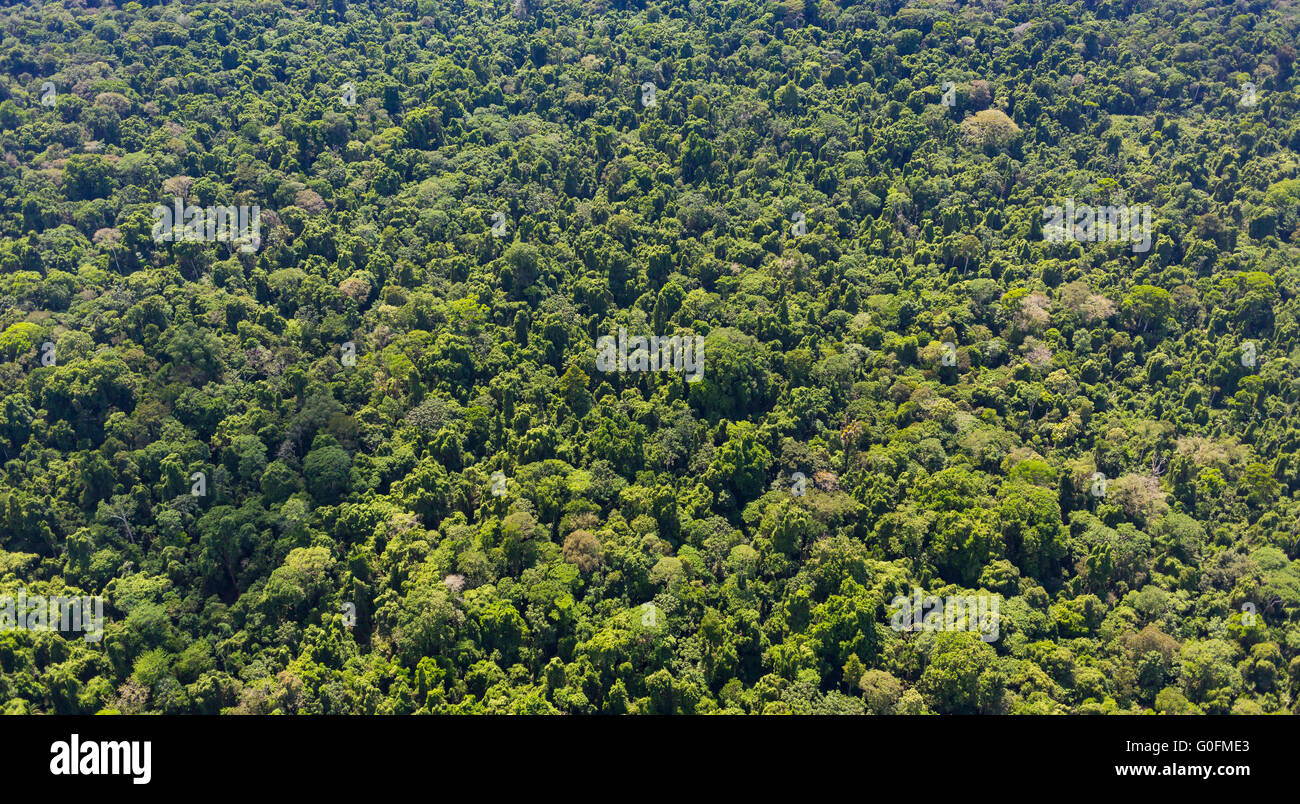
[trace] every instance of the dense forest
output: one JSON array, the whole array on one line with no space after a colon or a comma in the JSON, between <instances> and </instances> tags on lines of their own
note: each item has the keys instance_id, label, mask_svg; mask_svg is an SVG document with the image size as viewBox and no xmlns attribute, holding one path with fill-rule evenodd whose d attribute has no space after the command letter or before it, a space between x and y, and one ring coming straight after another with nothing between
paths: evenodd
<instances>
[{"instance_id":1,"label":"dense forest","mask_svg":"<svg viewBox=\"0 0 1300 804\"><path fill-rule=\"evenodd\" d=\"M67 0L0 7L0 594L102 597L102 639L37 627L0 630L0 710L9 713L641 714L1282 713L1300 710L1300 82L1294 68L1300 9L1282 0L925 1L283 0L128 2ZM897 628L899 597L992 597L1000 617L996 638L969 628ZM697 342L698 373L598 367L599 341L622 334ZM1091 227L1052 237L1051 207L1149 210L1147 242ZM254 211L251 241L186 227L190 208Z\"/></svg>"}]
</instances>

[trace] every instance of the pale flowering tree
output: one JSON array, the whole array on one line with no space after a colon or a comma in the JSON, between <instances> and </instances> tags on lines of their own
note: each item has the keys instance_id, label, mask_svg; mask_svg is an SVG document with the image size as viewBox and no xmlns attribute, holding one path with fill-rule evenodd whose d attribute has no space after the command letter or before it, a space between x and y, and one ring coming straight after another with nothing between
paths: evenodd
<instances>
[{"instance_id":1,"label":"pale flowering tree","mask_svg":"<svg viewBox=\"0 0 1300 804\"><path fill-rule=\"evenodd\" d=\"M812 474L812 478L815 484L820 490L828 492L838 491L839 487L838 482L838 477L835 473L825 470L820 470Z\"/></svg>"},{"instance_id":2,"label":"pale flowering tree","mask_svg":"<svg viewBox=\"0 0 1300 804\"><path fill-rule=\"evenodd\" d=\"M1053 352L1046 344L1032 337L1028 337L1022 346L1026 362L1036 369L1044 369L1050 365L1053 357Z\"/></svg>"},{"instance_id":3,"label":"pale flowering tree","mask_svg":"<svg viewBox=\"0 0 1300 804\"><path fill-rule=\"evenodd\" d=\"M109 227L99 229L94 233L93 240L95 245L103 247L113 261L115 267L120 271L120 267L117 258L117 253L124 236L118 229Z\"/></svg>"},{"instance_id":4,"label":"pale flowering tree","mask_svg":"<svg viewBox=\"0 0 1300 804\"><path fill-rule=\"evenodd\" d=\"M566 537L562 550L564 560L575 565L586 574L595 570L601 564L602 546L597 537L588 531L579 529L572 532Z\"/></svg>"},{"instance_id":5,"label":"pale flowering tree","mask_svg":"<svg viewBox=\"0 0 1300 804\"><path fill-rule=\"evenodd\" d=\"M1047 296L1039 292L1035 292L1027 295L1021 299L1019 308L1013 319L1016 328L1026 331L1039 331L1050 323L1050 301Z\"/></svg>"},{"instance_id":6,"label":"pale flowering tree","mask_svg":"<svg viewBox=\"0 0 1300 804\"><path fill-rule=\"evenodd\" d=\"M1105 296L1093 292L1085 282L1075 281L1062 287L1059 296L1060 302L1063 307L1076 313L1086 322L1090 324L1108 319L1114 315L1117 309L1115 303Z\"/></svg>"},{"instance_id":7,"label":"pale flowering tree","mask_svg":"<svg viewBox=\"0 0 1300 804\"><path fill-rule=\"evenodd\" d=\"M301 189L295 195L295 205L313 215L323 212L327 207L326 203L319 194L310 189Z\"/></svg>"},{"instance_id":8,"label":"pale flowering tree","mask_svg":"<svg viewBox=\"0 0 1300 804\"><path fill-rule=\"evenodd\" d=\"M182 175L169 178L163 181L162 185L163 189L166 194L184 199L188 197L188 195L196 180L192 177Z\"/></svg>"},{"instance_id":9,"label":"pale flowering tree","mask_svg":"<svg viewBox=\"0 0 1300 804\"><path fill-rule=\"evenodd\" d=\"M340 293L356 302L357 304L361 304L369 297L371 290L371 284L364 276L358 275L353 275L339 284L339 289Z\"/></svg>"},{"instance_id":10,"label":"pale flowering tree","mask_svg":"<svg viewBox=\"0 0 1300 804\"><path fill-rule=\"evenodd\" d=\"M120 93L114 92L100 92L95 97L95 105L102 106L112 109L117 115L125 115L132 109L132 102L125 96Z\"/></svg>"},{"instance_id":11,"label":"pale flowering tree","mask_svg":"<svg viewBox=\"0 0 1300 804\"><path fill-rule=\"evenodd\" d=\"M964 120L961 125L962 134L968 143L980 147L1003 148L1012 142L1020 133L1020 129L1002 110L992 109L985 109Z\"/></svg>"},{"instance_id":12,"label":"pale flowering tree","mask_svg":"<svg viewBox=\"0 0 1300 804\"><path fill-rule=\"evenodd\" d=\"M1169 508L1165 493L1160 489L1158 477L1153 475L1125 474L1109 484L1108 497L1113 500L1131 517L1141 517L1148 521L1156 519L1168 512Z\"/></svg>"},{"instance_id":13,"label":"pale flowering tree","mask_svg":"<svg viewBox=\"0 0 1300 804\"><path fill-rule=\"evenodd\" d=\"M1081 309L1085 320L1090 324L1106 320L1114 316L1117 310L1115 303L1107 297L1099 294L1090 294L1085 301Z\"/></svg>"}]
</instances>

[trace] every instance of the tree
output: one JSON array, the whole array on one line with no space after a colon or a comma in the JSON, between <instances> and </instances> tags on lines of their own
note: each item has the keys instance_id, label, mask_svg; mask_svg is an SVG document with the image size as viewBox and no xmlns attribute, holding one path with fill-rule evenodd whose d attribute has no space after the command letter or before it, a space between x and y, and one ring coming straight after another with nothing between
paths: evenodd
<instances>
[{"instance_id":1,"label":"tree","mask_svg":"<svg viewBox=\"0 0 1300 804\"><path fill-rule=\"evenodd\" d=\"M598 539L590 532L583 530L575 530L566 537L563 547L563 555L565 560L578 566L583 572L588 573L593 571L600 565L601 557L601 545Z\"/></svg>"},{"instance_id":2,"label":"tree","mask_svg":"<svg viewBox=\"0 0 1300 804\"><path fill-rule=\"evenodd\" d=\"M1001 110L993 109L985 109L963 120L961 125L962 133L968 142L982 148L986 147L998 149L1007 148L1020 133L1019 127Z\"/></svg>"},{"instance_id":3,"label":"tree","mask_svg":"<svg viewBox=\"0 0 1300 804\"><path fill-rule=\"evenodd\" d=\"M999 711L1004 684L996 667L994 650L974 634L966 631L936 633L934 647L918 685L927 702L936 712L954 714L995 713Z\"/></svg>"},{"instance_id":4,"label":"tree","mask_svg":"<svg viewBox=\"0 0 1300 804\"><path fill-rule=\"evenodd\" d=\"M311 450L302 462L308 490L317 501L324 504L331 504L339 500L348 491L350 484L351 457L338 444L332 435L320 434L314 438Z\"/></svg>"},{"instance_id":5,"label":"tree","mask_svg":"<svg viewBox=\"0 0 1300 804\"><path fill-rule=\"evenodd\" d=\"M1139 332L1145 332L1151 327L1162 328L1164 320L1170 309L1170 295L1166 290L1149 285L1138 285L1133 288L1125 298L1122 309L1129 318L1133 329Z\"/></svg>"},{"instance_id":6,"label":"tree","mask_svg":"<svg viewBox=\"0 0 1300 804\"><path fill-rule=\"evenodd\" d=\"M749 423L738 423L727 426L727 441L716 451L716 456L706 471L704 477L705 483L730 494L737 502L754 498L760 493L765 481L766 471L772 460L771 454L758 440L756 430Z\"/></svg>"}]
</instances>

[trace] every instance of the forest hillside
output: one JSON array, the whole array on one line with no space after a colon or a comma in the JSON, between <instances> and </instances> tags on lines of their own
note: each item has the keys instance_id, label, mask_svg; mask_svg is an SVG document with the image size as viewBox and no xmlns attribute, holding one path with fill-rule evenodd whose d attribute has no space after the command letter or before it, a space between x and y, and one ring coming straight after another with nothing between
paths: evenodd
<instances>
[{"instance_id":1,"label":"forest hillside","mask_svg":"<svg viewBox=\"0 0 1300 804\"><path fill-rule=\"evenodd\" d=\"M1294 66L1300 11L1292 2L1126 0L1092 2L723 0L623 4L588 0L109 2L67 0L0 7L0 665L0 708L6 713L1266 713L1295 711L1300 685L1300 83ZM103 629L71 632L32 599L98 599Z\"/></svg>"}]
</instances>

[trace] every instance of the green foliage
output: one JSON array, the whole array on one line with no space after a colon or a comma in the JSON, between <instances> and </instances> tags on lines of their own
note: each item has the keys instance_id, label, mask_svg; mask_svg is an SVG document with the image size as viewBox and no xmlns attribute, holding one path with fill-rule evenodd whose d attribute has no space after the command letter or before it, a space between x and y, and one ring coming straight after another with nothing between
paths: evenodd
<instances>
[{"instance_id":1,"label":"green foliage","mask_svg":"<svg viewBox=\"0 0 1300 804\"><path fill-rule=\"evenodd\" d=\"M1295 713L1300 672L1300 186L1293 15L1285 3L1091 3L1053 10L1015 3L988 14L939 4L703 3L388 3L181 3L11 4L2 9L0 121L0 593L103 596L104 640L20 629L0 633L0 700L6 713ZM180 199L199 206L259 206L261 242L249 251L227 242L156 241L153 209ZM1043 210L1065 202L1151 206L1151 250L1123 241L1048 241ZM603 371L596 339L618 332L702 340L700 371ZM893 626L897 597L998 600L999 633ZM1258 103L1241 103L1243 81L1257 85ZM53 107L39 101L46 79L58 89Z\"/></svg>"}]
</instances>

